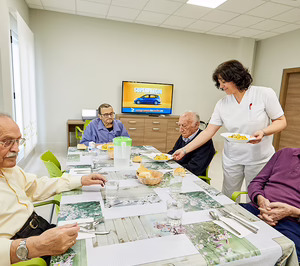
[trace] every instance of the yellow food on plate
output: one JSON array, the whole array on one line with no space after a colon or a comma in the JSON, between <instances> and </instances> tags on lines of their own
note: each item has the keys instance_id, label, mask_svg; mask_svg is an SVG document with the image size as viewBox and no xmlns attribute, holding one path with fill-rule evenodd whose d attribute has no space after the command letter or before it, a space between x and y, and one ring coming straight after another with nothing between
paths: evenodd
<instances>
[{"instance_id":1,"label":"yellow food on plate","mask_svg":"<svg viewBox=\"0 0 300 266\"><path fill-rule=\"evenodd\" d=\"M183 177L184 175L185 177L186 172L184 168L180 167L179 167L175 169L174 168L174 173L175 175L179 175Z\"/></svg>"},{"instance_id":2,"label":"yellow food on plate","mask_svg":"<svg viewBox=\"0 0 300 266\"><path fill-rule=\"evenodd\" d=\"M141 163L142 161L142 160L141 156L133 156L135 157L131 160L136 163Z\"/></svg>"},{"instance_id":3,"label":"yellow food on plate","mask_svg":"<svg viewBox=\"0 0 300 266\"><path fill-rule=\"evenodd\" d=\"M102 150L107 150L107 144L108 143L102 145Z\"/></svg>"},{"instance_id":4,"label":"yellow food on plate","mask_svg":"<svg viewBox=\"0 0 300 266\"><path fill-rule=\"evenodd\" d=\"M159 154L161 155L156 155L154 158L154 160L167 160L170 158L165 154Z\"/></svg>"},{"instance_id":5,"label":"yellow food on plate","mask_svg":"<svg viewBox=\"0 0 300 266\"><path fill-rule=\"evenodd\" d=\"M228 136L228 138L232 138L238 140L248 140L248 138L246 136L238 134L234 134L230 136Z\"/></svg>"}]
</instances>

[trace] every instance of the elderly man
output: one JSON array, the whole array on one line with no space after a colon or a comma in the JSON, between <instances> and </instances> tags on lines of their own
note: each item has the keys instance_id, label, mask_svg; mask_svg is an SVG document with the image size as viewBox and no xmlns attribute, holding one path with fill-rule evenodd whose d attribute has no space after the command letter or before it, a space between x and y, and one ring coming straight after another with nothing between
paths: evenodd
<instances>
[{"instance_id":1,"label":"elderly man","mask_svg":"<svg viewBox=\"0 0 300 266\"><path fill-rule=\"evenodd\" d=\"M245 208L257 216L295 242L299 262L300 260L300 148L285 148L275 153L271 159L256 177L251 182L248 187L248 193L252 202L247 204L240 204Z\"/></svg>"},{"instance_id":2,"label":"elderly man","mask_svg":"<svg viewBox=\"0 0 300 266\"><path fill-rule=\"evenodd\" d=\"M88 126L85 131L82 139L80 143L85 144L87 147L89 144L89 142L94 142L97 144L112 142L113 138L123 136L129 137L128 133L121 121L114 119L115 114L113 109L111 105L107 104L101 104L98 109L98 118L93 120Z\"/></svg>"},{"instance_id":3,"label":"elderly man","mask_svg":"<svg viewBox=\"0 0 300 266\"><path fill-rule=\"evenodd\" d=\"M86 185L99 184L103 186L105 182L105 178L98 174L93 174L88 176L76 177L65 174L60 178L46 178L48 177L37 178L35 175L26 173L16 165L16 161L19 150L19 145L23 144L25 140L21 135L18 125L8 115L0 114L0 202L1 206L0 213L0 265L3 266L30 258L62 254L68 249L75 244L79 229L77 224L60 227L55 227L39 216L34 212L33 201L42 200L61 192L66 191Z\"/></svg>"},{"instance_id":4,"label":"elderly man","mask_svg":"<svg viewBox=\"0 0 300 266\"><path fill-rule=\"evenodd\" d=\"M207 143L192 152L185 155L182 159L177 161L181 165L190 171L194 174L198 176L205 176L205 172L211 161L215 153L215 151L212 140L209 140ZM173 148L168 154L173 154L177 150L185 146L197 136L202 130L199 129L200 123L200 118L198 114L194 112L186 112L180 116L178 124L180 128L181 135L175 144Z\"/></svg>"}]
</instances>

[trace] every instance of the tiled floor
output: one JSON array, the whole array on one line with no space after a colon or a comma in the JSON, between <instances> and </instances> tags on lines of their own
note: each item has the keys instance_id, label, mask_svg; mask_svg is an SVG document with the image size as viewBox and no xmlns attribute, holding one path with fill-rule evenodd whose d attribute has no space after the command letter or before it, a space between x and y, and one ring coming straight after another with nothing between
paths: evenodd
<instances>
[{"instance_id":1,"label":"tiled floor","mask_svg":"<svg viewBox=\"0 0 300 266\"><path fill-rule=\"evenodd\" d=\"M212 179L211 181L211 185L219 190L223 189L222 188L223 177L222 168L222 160L223 144L223 140L215 136L214 141L215 148L218 152L214 157L211 163L209 171L209 175ZM39 176L43 176L48 175L46 168L43 163L40 159L41 153L35 152L32 157L27 163L23 169L27 172L33 173ZM49 148L56 156L60 162L63 170L66 166L66 155L64 152L52 150L53 149ZM50 218L51 206L47 206L45 207L39 207L37 210L38 213L47 219ZM53 222L57 221L55 216ZM242 200L243 202L243 197Z\"/></svg>"}]
</instances>

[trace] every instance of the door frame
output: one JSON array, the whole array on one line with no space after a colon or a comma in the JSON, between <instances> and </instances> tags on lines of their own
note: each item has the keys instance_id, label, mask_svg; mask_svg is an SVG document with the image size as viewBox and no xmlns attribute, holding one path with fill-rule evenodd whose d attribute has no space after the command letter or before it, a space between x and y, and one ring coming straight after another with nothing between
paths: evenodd
<instances>
[{"instance_id":1,"label":"door frame","mask_svg":"<svg viewBox=\"0 0 300 266\"><path fill-rule=\"evenodd\" d=\"M279 100L283 110L285 109L286 99L287 95L289 78L290 74L299 73L300 73L300 67L296 67L298 68L292 68L284 69L283 71L281 87L280 91L280 95ZM275 134L273 143L276 151L278 151L279 147L280 137L281 137L281 133L276 133L278 134Z\"/></svg>"}]
</instances>

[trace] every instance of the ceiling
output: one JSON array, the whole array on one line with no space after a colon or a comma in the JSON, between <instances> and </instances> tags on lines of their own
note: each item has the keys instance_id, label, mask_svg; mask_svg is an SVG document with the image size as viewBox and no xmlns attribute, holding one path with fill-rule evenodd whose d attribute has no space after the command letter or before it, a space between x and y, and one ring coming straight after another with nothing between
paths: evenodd
<instances>
[{"instance_id":1,"label":"ceiling","mask_svg":"<svg viewBox=\"0 0 300 266\"><path fill-rule=\"evenodd\" d=\"M295 30L300 28L300 0L229 0L218 7L214 9L202 7L186 4L187 0L25 0L30 8L40 9L106 19L147 25L180 30L232 37L238 38L243 37L249 37L258 40L264 39Z\"/></svg>"}]
</instances>

